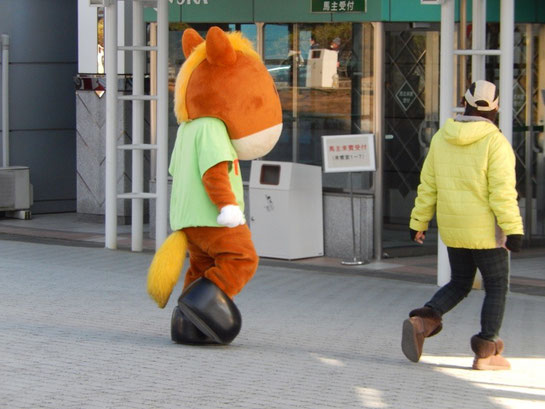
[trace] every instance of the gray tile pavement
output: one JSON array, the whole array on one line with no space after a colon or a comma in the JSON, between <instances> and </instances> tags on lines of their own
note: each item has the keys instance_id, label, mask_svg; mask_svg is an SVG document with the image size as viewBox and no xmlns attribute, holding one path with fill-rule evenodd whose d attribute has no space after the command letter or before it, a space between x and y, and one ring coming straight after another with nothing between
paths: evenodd
<instances>
[{"instance_id":1,"label":"gray tile pavement","mask_svg":"<svg viewBox=\"0 0 545 409\"><path fill-rule=\"evenodd\" d=\"M438 287L432 284L380 278L333 269L261 264L256 276L236 299L243 316L243 330L230 346L191 347L172 344L169 335L170 314L180 290L178 286L166 309L158 310L145 292L146 270L153 254L5 240L0 241L0 408L182 408L186 409L227 408L388 408L399 409L426 408L495 408L532 409L545 407L545 297L510 293L502 333L512 371L482 372L469 369L472 362L469 339L478 329L482 291L473 291L466 300L445 316L443 332L426 341L424 355L418 364L407 361L400 351L401 324L410 309L422 305Z\"/></svg>"}]
</instances>

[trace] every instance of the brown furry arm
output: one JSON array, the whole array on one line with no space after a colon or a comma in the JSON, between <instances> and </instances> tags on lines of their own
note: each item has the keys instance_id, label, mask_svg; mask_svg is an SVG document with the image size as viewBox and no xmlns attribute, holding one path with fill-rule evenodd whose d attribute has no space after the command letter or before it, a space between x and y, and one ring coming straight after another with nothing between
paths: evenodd
<instances>
[{"instance_id":1,"label":"brown furry arm","mask_svg":"<svg viewBox=\"0 0 545 409\"><path fill-rule=\"evenodd\" d=\"M206 171L202 178L205 189L212 202L216 205L219 210L227 205L238 205L234 193L232 192L228 173L228 162L224 161L217 164Z\"/></svg>"}]
</instances>

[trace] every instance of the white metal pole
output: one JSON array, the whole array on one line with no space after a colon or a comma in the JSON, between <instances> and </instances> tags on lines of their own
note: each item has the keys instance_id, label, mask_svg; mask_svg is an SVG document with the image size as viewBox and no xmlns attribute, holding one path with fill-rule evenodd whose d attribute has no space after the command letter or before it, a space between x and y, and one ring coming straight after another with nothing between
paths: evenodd
<instances>
[{"instance_id":1,"label":"white metal pole","mask_svg":"<svg viewBox=\"0 0 545 409\"><path fill-rule=\"evenodd\" d=\"M98 21L97 17L98 11L98 7L90 7L90 0L77 0L78 5L77 14L77 19L78 35L77 39L78 45L78 73L87 73L92 74L99 73L98 68L98 52L97 29ZM104 70L100 73L104 74Z\"/></svg>"},{"instance_id":2,"label":"white metal pole","mask_svg":"<svg viewBox=\"0 0 545 409\"><path fill-rule=\"evenodd\" d=\"M140 198L132 198L131 225L131 251L142 251L143 245L143 225L144 199ZM144 144L144 100L132 100L132 144ZM132 34L134 46L145 46L144 14L142 2L133 2L132 15ZM133 95L144 95L145 58L145 51L134 51L132 60L133 66ZM139 149L133 149L132 154L132 192L137 193L142 193L144 186L144 169L143 150Z\"/></svg>"},{"instance_id":3,"label":"white metal pole","mask_svg":"<svg viewBox=\"0 0 545 409\"><path fill-rule=\"evenodd\" d=\"M117 1L113 1L109 5L105 7L105 62L106 84L106 133L105 148L106 152L105 169L105 247L111 249L117 249L117 188L116 184L117 178L116 150L117 128L117 90L118 86L117 73Z\"/></svg>"},{"instance_id":4,"label":"white metal pole","mask_svg":"<svg viewBox=\"0 0 545 409\"><path fill-rule=\"evenodd\" d=\"M157 9L157 17L158 27L157 38L158 46L157 86L158 99L157 108L157 160L156 183L156 192L157 196L156 203L156 248L158 249L166 238L167 234L167 216L168 211L167 202L168 198L167 183L168 155L167 149L168 145L168 0L158 0Z\"/></svg>"},{"instance_id":5,"label":"white metal pole","mask_svg":"<svg viewBox=\"0 0 545 409\"><path fill-rule=\"evenodd\" d=\"M150 93L152 95L157 95L157 51L150 51L150 65L149 69ZM157 100L150 100L150 142L153 146L157 144ZM156 181L157 157L157 151L154 149L150 151L150 179ZM157 23L150 23L150 46L157 47Z\"/></svg>"},{"instance_id":6,"label":"white metal pole","mask_svg":"<svg viewBox=\"0 0 545 409\"><path fill-rule=\"evenodd\" d=\"M501 0L500 11L500 52L499 104L500 108L499 119L499 125L500 129L510 143L512 144L513 117L513 78L514 70L513 66L514 54L514 0ZM509 253L509 266L511 259Z\"/></svg>"},{"instance_id":7,"label":"white metal pole","mask_svg":"<svg viewBox=\"0 0 545 409\"><path fill-rule=\"evenodd\" d=\"M512 144L513 108L513 69L514 47L514 0L501 0L500 13L500 68L499 105L501 110L499 116L499 125L502 132Z\"/></svg>"},{"instance_id":8,"label":"white metal pole","mask_svg":"<svg viewBox=\"0 0 545 409\"><path fill-rule=\"evenodd\" d=\"M440 98L440 126L443 126L446 120L452 115L453 109L453 103L454 89L453 85L454 71L454 23L455 15L454 10L455 0L445 0L441 6L441 13L440 66L440 79L441 83ZM438 271L437 282L439 286L446 284L450 279L450 267L448 259L448 255L446 247L438 236Z\"/></svg>"},{"instance_id":9,"label":"white metal pole","mask_svg":"<svg viewBox=\"0 0 545 409\"><path fill-rule=\"evenodd\" d=\"M1 37L2 41L2 136L3 158L3 167L9 167L9 135L10 131L9 126L9 35L3 33Z\"/></svg>"},{"instance_id":10,"label":"white metal pole","mask_svg":"<svg viewBox=\"0 0 545 409\"><path fill-rule=\"evenodd\" d=\"M472 33L472 46L473 50L484 50L486 47L486 0L473 0ZM482 54L472 54L472 77L471 82L485 79L485 61L486 56Z\"/></svg>"}]
</instances>

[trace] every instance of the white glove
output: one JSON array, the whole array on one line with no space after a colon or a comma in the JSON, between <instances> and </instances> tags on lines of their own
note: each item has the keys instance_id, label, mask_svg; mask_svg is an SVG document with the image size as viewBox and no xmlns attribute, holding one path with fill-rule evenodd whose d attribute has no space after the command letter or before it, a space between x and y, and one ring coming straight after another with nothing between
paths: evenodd
<instances>
[{"instance_id":1,"label":"white glove","mask_svg":"<svg viewBox=\"0 0 545 409\"><path fill-rule=\"evenodd\" d=\"M235 205L227 205L222 208L217 218L217 223L224 226L232 228L246 223L244 215L239 206Z\"/></svg>"}]
</instances>

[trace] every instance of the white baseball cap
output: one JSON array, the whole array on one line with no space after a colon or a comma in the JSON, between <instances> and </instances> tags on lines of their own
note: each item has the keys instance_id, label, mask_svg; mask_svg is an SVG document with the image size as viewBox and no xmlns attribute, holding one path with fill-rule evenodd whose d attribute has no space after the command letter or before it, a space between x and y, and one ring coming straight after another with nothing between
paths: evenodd
<instances>
[{"instance_id":1,"label":"white baseball cap","mask_svg":"<svg viewBox=\"0 0 545 409\"><path fill-rule=\"evenodd\" d=\"M492 111L498 109L498 96L495 84L484 80L478 80L469 87L464 96L468 104L476 108L480 111Z\"/></svg>"}]
</instances>

